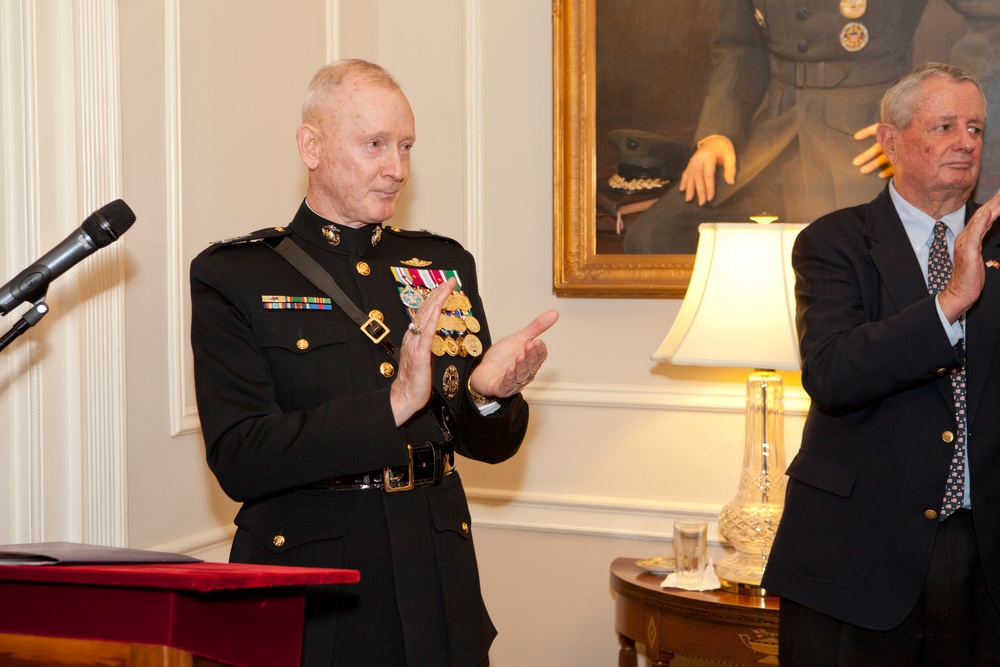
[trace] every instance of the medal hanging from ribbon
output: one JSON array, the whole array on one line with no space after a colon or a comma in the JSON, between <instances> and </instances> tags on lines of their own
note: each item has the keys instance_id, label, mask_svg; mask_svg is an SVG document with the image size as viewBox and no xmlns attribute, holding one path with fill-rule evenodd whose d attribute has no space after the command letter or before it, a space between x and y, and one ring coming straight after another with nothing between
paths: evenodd
<instances>
[{"instance_id":1,"label":"medal hanging from ribbon","mask_svg":"<svg viewBox=\"0 0 1000 667\"><path fill-rule=\"evenodd\" d=\"M480 324L471 311L471 301L462 290L462 282L456 270L419 269L406 267L390 267L396 282L400 299L408 311L411 322L417 310L433 289L445 283L451 278L456 279L456 286L452 294L447 297L437 324L437 331L432 342L432 352L437 356L469 356L478 357L483 351L482 343L475 334L480 331Z\"/></svg>"}]
</instances>

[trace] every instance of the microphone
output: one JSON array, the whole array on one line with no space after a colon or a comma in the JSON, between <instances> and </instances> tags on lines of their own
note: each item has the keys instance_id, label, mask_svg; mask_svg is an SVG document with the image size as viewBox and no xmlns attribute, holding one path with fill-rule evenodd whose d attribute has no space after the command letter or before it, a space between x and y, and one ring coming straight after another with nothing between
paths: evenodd
<instances>
[{"instance_id":1,"label":"microphone","mask_svg":"<svg viewBox=\"0 0 1000 667\"><path fill-rule=\"evenodd\" d=\"M105 205L87 217L79 228L63 241L0 288L0 315L5 315L22 302L44 298L48 286L52 281L78 262L119 238L136 220L135 214L123 200L119 199Z\"/></svg>"}]
</instances>

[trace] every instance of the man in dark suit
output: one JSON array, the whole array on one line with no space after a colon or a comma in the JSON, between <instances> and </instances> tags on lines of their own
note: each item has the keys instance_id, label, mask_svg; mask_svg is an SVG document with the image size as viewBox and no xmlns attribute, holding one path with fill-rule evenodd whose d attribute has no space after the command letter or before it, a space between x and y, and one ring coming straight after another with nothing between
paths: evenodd
<instances>
[{"instance_id":1,"label":"man in dark suit","mask_svg":"<svg viewBox=\"0 0 1000 667\"><path fill-rule=\"evenodd\" d=\"M719 30L713 44L713 64L706 97L695 133L696 148L678 184L639 217L626 231L626 253L692 254L696 251L699 222L742 221L766 211L788 222L809 222L830 211L870 200L882 189L885 158L872 143L880 98L890 84L912 67L912 42L927 0L900 2L865 0L730 0L720 3ZM966 19L966 32L952 47L950 60L1000 90L1000 3L989 0L948 0L948 4Z\"/></svg>"},{"instance_id":2,"label":"man in dark suit","mask_svg":"<svg viewBox=\"0 0 1000 667\"><path fill-rule=\"evenodd\" d=\"M473 258L454 241L426 232L407 232L381 224L391 217L407 180L415 129L411 108L395 80L381 67L362 61L343 61L321 68L310 83L297 136L299 152L310 173L306 196L290 224L213 245L191 262L192 332L197 400L209 464L227 495L242 503L230 559L237 562L360 569L360 583L340 589L314 591L307 602L303 665L451 665L469 667L488 664L488 651L496 632L483 603L472 539L472 523L454 454L492 463L508 459L520 448L529 413L520 391L533 379L548 353L538 336L554 323L558 314L549 310L520 331L491 344ZM359 310L363 326L274 250L281 240L289 240L330 275ZM398 356L376 342L386 329Z\"/></svg>"},{"instance_id":3,"label":"man in dark suit","mask_svg":"<svg viewBox=\"0 0 1000 667\"><path fill-rule=\"evenodd\" d=\"M786 505L764 575L763 587L781 596L780 661L783 667L839 665L996 665L1000 651L1000 312L1000 231L992 226L1000 211L1000 192L981 208L969 200L978 175L985 115L983 96L975 80L956 68L931 63L904 76L885 93L877 137L896 174L884 191L870 203L837 211L815 221L798 236L793 252L803 384L812 399L799 452L790 466Z\"/></svg>"}]
</instances>

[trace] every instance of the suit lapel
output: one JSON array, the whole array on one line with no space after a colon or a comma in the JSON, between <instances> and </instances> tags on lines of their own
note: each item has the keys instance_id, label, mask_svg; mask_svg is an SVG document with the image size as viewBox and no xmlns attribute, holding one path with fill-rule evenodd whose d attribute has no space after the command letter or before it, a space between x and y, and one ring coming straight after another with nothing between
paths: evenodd
<instances>
[{"instance_id":1,"label":"suit lapel","mask_svg":"<svg viewBox=\"0 0 1000 667\"><path fill-rule=\"evenodd\" d=\"M865 225L865 234L869 238L871 259L892 302L891 313L899 312L916 302L928 297L927 284L898 214L890 199L888 187L872 203ZM884 312L889 312L883 303Z\"/></svg>"},{"instance_id":2,"label":"suit lapel","mask_svg":"<svg viewBox=\"0 0 1000 667\"><path fill-rule=\"evenodd\" d=\"M879 274L880 279L892 301L892 309L883 304L883 313L896 313L919 301L929 297L928 287L921 267L886 187L872 204L866 226L866 234L870 240L870 256ZM940 393L949 406L955 405L950 381L945 375L934 381Z\"/></svg>"}]
</instances>

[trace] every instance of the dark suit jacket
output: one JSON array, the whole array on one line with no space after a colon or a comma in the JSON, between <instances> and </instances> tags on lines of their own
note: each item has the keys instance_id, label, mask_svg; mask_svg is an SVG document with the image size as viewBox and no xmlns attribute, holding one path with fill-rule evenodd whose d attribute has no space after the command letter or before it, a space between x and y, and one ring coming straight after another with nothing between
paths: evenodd
<instances>
[{"instance_id":1,"label":"dark suit jacket","mask_svg":"<svg viewBox=\"0 0 1000 667\"><path fill-rule=\"evenodd\" d=\"M491 343L472 256L453 241L428 233L371 226L357 230L340 225L335 245L320 232L326 223L303 204L291 224L213 245L191 262L192 338L197 399L210 467L228 496L245 503L236 518L237 531L230 559L241 562L359 569L358 607L349 613L363 615L365 632L354 642L377 642L402 627L410 665L440 664L443 649L455 665L480 665L496 632L482 602L472 538L472 521L458 472L445 478L441 484L389 495L379 490L339 491L305 489L324 478L358 474L407 463L407 445L442 439L436 424L426 412L397 429L389 404L391 377L381 372L389 358L334 304L330 310L265 309L267 296L325 297L260 238L290 235L327 270L364 313L380 312L398 346L409 320L391 269L413 258L430 262L427 270L455 270L482 328L478 334L485 348ZM433 381L446 396L457 421L455 449L461 455L494 464L516 453L526 430L529 409L520 395L505 400L501 412L483 417L466 393L466 380L480 357L446 355L433 358ZM314 652L329 655L334 626L320 621L308 624L307 664L329 664L329 658L312 658ZM449 367L459 376L450 383Z\"/></svg>"},{"instance_id":2,"label":"dark suit jacket","mask_svg":"<svg viewBox=\"0 0 1000 667\"><path fill-rule=\"evenodd\" d=\"M938 525L937 517L954 447L941 436L956 429L948 370L960 362L943 328L913 251L887 189L871 203L838 211L816 221L799 234L793 251L803 383L813 402L805 424L800 451L790 465L786 504L762 584L772 592L852 624L879 630L894 628L909 614L922 590ZM1000 354L997 350L1000 325L1000 269L987 265L983 295L966 317L969 453L974 519L986 575L994 602L1000 600L1000 391ZM983 252L985 261L1000 262L1000 230L994 228L986 237ZM967 217L977 207L969 203Z\"/></svg>"}]
</instances>

